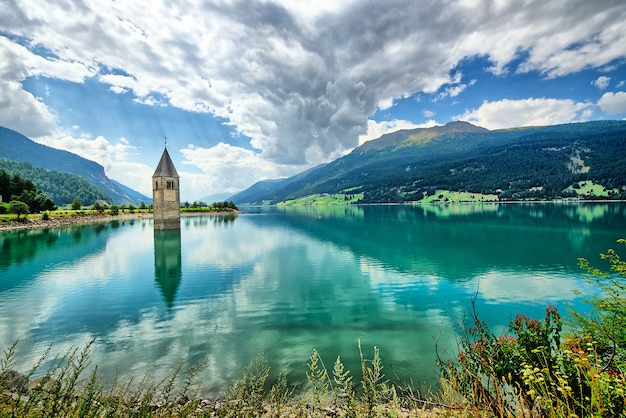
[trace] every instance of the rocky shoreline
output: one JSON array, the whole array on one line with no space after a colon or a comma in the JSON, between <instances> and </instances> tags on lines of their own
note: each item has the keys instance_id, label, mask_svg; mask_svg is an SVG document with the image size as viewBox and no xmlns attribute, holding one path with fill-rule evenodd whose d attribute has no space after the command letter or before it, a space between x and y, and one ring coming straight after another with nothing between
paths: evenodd
<instances>
[{"instance_id":1,"label":"rocky shoreline","mask_svg":"<svg viewBox=\"0 0 626 418\"><path fill-rule=\"evenodd\" d=\"M138 212L136 213L127 213L115 215L94 213L86 214L56 215L51 215L47 221L38 216L28 217L19 221L13 220L6 222L0 222L0 232L41 228L51 228L63 226L71 226L114 221L153 219L153 213L149 212ZM238 215L239 211L232 211L228 212L180 212L182 217L217 215Z\"/></svg>"},{"instance_id":2,"label":"rocky shoreline","mask_svg":"<svg viewBox=\"0 0 626 418\"><path fill-rule=\"evenodd\" d=\"M47 221L39 217L34 217L23 219L19 221L15 220L0 223L0 232L41 228L51 228L63 226L70 226L112 221L119 220L147 219L153 217L153 213L127 213L112 216L107 214L64 215L60 216L51 216Z\"/></svg>"}]
</instances>

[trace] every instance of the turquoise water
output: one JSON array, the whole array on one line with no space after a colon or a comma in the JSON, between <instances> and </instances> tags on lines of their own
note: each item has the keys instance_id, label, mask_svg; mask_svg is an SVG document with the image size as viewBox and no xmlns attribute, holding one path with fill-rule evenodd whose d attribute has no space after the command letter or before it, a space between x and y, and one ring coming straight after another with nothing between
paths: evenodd
<instances>
[{"instance_id":1,"label":"turquoise water","mask_svg":"<svg viewBox=\"0 0 626 418\"><path fill-rule=\"evenodd\" d=\"M312 349L317 349L329 368L339 354L350 370L358 372L358 340L369 357L378 345L388 377L395 373L404 381L435 383L435 343L454 349L459 322L468 312L475 296L480 315L496 329L505 328L510 317L521 311L530 316L542 316L547 304L554 304L564 312L566 303L582 306L574 288L587 295L594 291L581 278L576 259L584 256L599 265L598 254L616 246L616 239L626 236L626 204L511 204L395 206L361 206L289 209L254 209L237 217L183 217L180 230L155 232L149 219L77 227L0 233L0 346L4 348L17 339L21 370L29 368L52 342L54 352L62 352L95 339L91 357L104 380L124 379L149 373L158 379L183 361L189 365L208 361L201 375L203 394L219 393L240 377L246 365L262 353L272 368L272 375L285 371L291 384L304 384L306 365Z\"/></svg>"}]
</instances>

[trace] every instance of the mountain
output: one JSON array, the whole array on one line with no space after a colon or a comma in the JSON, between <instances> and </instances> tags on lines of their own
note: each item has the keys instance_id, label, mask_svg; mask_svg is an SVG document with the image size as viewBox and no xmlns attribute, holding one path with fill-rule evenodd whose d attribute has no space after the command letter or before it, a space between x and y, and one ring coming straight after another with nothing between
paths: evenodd
<instances>
[{"instance_id":1,"label":"mountain","mask_svg":"<svg viewBox=\"0 0 626 418\"><path fill-rule=\"evenodd\" d=\"M52 148L35 142L17 132L0 126L0 158L11 161L26 162L33 166L56 172L73 174L83 178L109 197L109 203L119 204L124 203L131 204L150 203L152 199L121 184L107 177L103 167L95 162L91 161L69 152ZM83 202L87 205L92 202Z\"/></svg>"},{"instance_id":2,"label":"mountain","mask_svg":"<svg viewBox=\"0 0 626 418\"><path fill-rule=\"evenodd\" d=\"M235 203L240 202L243 204L250 204L275 203L279 200L281 195L276 195L276 193L288 187L290 184L302 179L310 176L314 178L316 174L319 170L323 170L326 164L321 164L289 178L272 180L266 180L260 181L254 184L249 188L232 196L227 200Z\"/></svg>"},{"instance_id":3,"label":"mountain","mask_svg":"<svg viewBox=\"0 0 626 418\"><path fill-rule=\"evenodd\" d=\"M231 195L231 193L217 193L215 194L209 195L198 199L199 202L203 202L209 204L217 202L221 202L228 201Z\"/></svg>"},{"instance_id":4,"label":"mountain","mask_svg":"<svg viewBox=\"0 0 626 418\"><path fill-rule=\"evenodd\" d=\"M402 202L419 200L443 190L495 195L499 200L550 199L578 196L590 184L604 192L594 194L610 198L626 198L626 121L595 121L539 127L525 127L492 131L464 122L452 122L443 126L398 131L365 143L355 149L349 154L330 163L316 167L288 179L261 182L231 198L237 205L267 203L273 203L322 193L338 193L349 190L353 193L363 193L362 203Z\"/></svg>"}]
</instances>

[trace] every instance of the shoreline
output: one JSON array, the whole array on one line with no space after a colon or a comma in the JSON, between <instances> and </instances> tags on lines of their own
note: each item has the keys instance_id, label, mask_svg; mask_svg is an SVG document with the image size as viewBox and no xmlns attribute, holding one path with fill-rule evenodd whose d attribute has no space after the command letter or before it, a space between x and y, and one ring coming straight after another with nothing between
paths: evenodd
<instances>
[{"instance_id":1,"label":"shoreline","mask_svg":"<svg viewBox=\"0 0 626 418\"><path fill-rule=\"evenodd\" d=\"M40 217L27 218L22 221L13 220L9 222L0 222L0 234L5 231L13 231L52 228L58 227L83 225L116 221L151 219L153 218L153 212L141 212L139 213L125 213L112 216L108 214L63 215L61 216L50 216L49 220L44 220ZM181 212L181 218L186 217L219 215L232 214L237 215L240 213L236 211L234 212Z\"/></svg>"},{"instance_id":2,"label":"shoreline","mask_svg":"<svg viewBox=\"0 0 626 418\"><path fill-rule=\"evenodd\" d=\"M113 216L106 214L71 215L69 216L51 216L48 220L44 220L40 217L34 218L28 218L24 221L13 220L9 222L4 222L0 223L0 233L7 231L11 231L26 230L44 228L52 228L64 226L70 226L81 225L119 220L132 220L153 218L153 213L126 213Z\"/></svg>"}]
</instances>

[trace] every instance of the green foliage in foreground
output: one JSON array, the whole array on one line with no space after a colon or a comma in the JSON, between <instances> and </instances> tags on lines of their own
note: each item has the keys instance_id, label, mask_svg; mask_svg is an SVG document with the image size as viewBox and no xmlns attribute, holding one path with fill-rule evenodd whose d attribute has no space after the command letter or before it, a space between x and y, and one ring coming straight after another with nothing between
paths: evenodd
<instances>
[{"instance_id":1,"label":"green foliage in foreground","mask_svg":"<svg viewBox=\"0 0 626 418\"><path fill-rule=\"evenodd\" d=\"M599 285L601 292L589 300L590 313L572 312L572 323L567 334L563 333L561 316L554 307L547 307L545 318L540 321L519 314L510 323L509 332L495 336L474 309L471 324L465 327L460 340L456 359L442 357L438 358L444 381L469 406L487 406L495 416L592 417L612 417L625 416L626 364L626 261L621 260L613 249L601 257L610 262L609 274L591 267L587 260L581 259L581 265L588 273L587 279Z\"/></svg>"}]
</instances>

